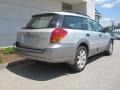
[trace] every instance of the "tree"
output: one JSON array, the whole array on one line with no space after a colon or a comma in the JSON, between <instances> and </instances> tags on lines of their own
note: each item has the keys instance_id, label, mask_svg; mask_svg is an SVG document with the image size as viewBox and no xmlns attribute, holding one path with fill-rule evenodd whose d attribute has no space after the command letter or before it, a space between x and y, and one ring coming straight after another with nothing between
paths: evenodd
<instances>
[{"instance_id":1,"label":"tree","mask_svg":"<svg viewBox=\"0 0 120 90\"><path fill-rule=\"evenodd\" d=\"M111 26L108 26L103 28L105 32L111 32L112 30Z\"/></svg>"},{"instance_id":2,"label":"tree","mask_svg":"<svg viewBox=\"0 0 120 90\"><path fill-rule=\"evenodd\" d=\"M118 23L117 28L120 29L120 23Z\"/></svg>"},{"instance_id":3,"label":"tree","mask_svg":"<svg viewBox=\"0 0 120 90\"><path fill-rule=\"evenodd\" d=\"M112 32L115 28L115 22L116 21L112 20L111 21L112 27L111 25Z\"/></svg>"}]
</instances>

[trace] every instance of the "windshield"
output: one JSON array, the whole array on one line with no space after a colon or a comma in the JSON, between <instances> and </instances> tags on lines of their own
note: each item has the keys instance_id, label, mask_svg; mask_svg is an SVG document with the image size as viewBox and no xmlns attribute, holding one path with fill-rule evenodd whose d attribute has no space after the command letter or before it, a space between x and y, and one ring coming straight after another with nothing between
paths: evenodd
<instances>
[{"instance_id":1,"label":"windshield","mask_svg":"<svg viewBox=\"0 0 120 90\"><path fill-rule=\"evenodd\" d=\"M58 15L54 14L44 14L42 15L37 15L33 16L29 23L25 26L25 29L36 29L49 28L53 28L57 26L58 19Z\"/></svg>"}]
</instances>

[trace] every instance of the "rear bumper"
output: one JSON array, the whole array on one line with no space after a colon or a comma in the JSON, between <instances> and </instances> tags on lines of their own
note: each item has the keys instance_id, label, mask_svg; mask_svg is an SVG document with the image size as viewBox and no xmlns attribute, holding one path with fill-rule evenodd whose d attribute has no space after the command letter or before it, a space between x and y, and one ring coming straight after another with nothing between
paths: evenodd
<instances>
[{"instance_id":1,"label":"rear bumper","mask_svg":"<svg viewBox=\"0 0 120 90\"><path fill-rule=\"evenodd\" d=\"M39 50L29 49L18 47L15 45L14 46L15 53L16 53L21 56L27 58L33 59L46 62L57 63L64 62L73 63L74 58L75 54L75 49L74 45L68 44L70 45L66 44L68 45L63 44L65 45L61 44L63 45L59 44L54 44L56 45L51 45L47 48L44 50Z\"/></svg>"}]
</instances>

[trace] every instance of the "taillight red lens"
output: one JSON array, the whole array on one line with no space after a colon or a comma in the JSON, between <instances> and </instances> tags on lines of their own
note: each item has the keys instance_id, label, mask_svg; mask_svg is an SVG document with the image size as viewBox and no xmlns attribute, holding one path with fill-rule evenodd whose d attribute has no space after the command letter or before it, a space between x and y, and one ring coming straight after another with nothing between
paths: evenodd
<instances>
[{"instance_id":1,"label":"taillight red lens","mask_svg":"<svg viewBox=\"0 0 120 90\"><path fill-rule=\"evenodd\" d=\"M51 38L50 42L53 43L57 43L61 40L67 35L67 31L63 30L65 29L59 28L54 28L56 29L52 32L51 37Z\"/></svg>"}]
</instances>

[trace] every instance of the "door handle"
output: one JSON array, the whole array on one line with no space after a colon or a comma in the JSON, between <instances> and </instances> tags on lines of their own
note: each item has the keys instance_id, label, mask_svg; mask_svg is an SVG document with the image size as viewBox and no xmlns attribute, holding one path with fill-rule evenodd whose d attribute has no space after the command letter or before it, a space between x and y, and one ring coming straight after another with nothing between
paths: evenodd
<instances>
[{"instance_id":1,"label":"door handle","mask_svg":"<svg viewBox=\"0 0 120 90\"><path fill-rule=\"evenodd\" d=\"M91 36L89 35L91 34L86 34L87 37Z\"/></svg>"}]
</instances>

